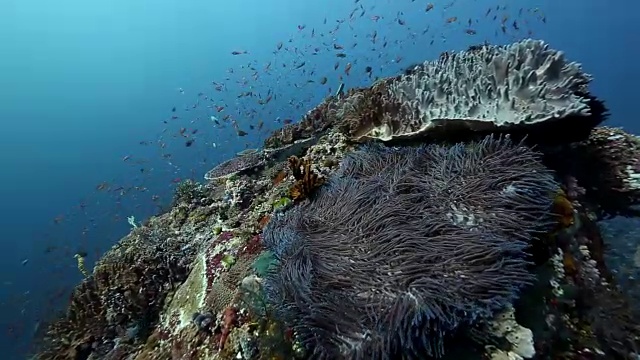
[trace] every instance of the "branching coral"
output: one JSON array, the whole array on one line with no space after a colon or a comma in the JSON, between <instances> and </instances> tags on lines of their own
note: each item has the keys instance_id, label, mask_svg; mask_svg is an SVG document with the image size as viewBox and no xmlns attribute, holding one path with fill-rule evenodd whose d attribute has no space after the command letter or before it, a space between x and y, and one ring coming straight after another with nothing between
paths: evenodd
<instances>
[{"instance_id":1,"label":"branching coral","mask_svg":"<svg viewBox=\"0 0 640 360\"><path fill-rule=\"evenodd\" d=\"M443 337L462 325L488 318L515 298L519 290L533 280L525 250L537 232L548 230L552 224L551 206L559 188L552 173L541 164L536 153L521 144L514 144L507 139L486 138L483 142L448 147L434 145L416 148L367 147L348 156L341 169L319 193L314 201L275 217L264 230L264 242L278 262L266 277L265 284L268 300L279 317L294 329L299 341L306 346L313 358L392 358L401 350L404 356L437 356L443 354Z\"/></svg>"},{"instance_id":2,"label":"branching coral","mask_svg":"<svg viewBox=\"0 0 640 360\"><path fill-rule=\"evenodd\" d=\"M173 204L178 204L183 203L190 204L195 201L206 196L206 193L204 187L193 180L187 179L187 180L180 182L176 188L173 200Z\"/></svg>"},{"instance_id":3,"label":"branching coral","mask_svg":"<svg viewBox=\"0 0 640 360\"><path fill-rule=\"evenodd\" d=\"M313 192L316 189L324 183L324 179L312 170L312 162L308 159L303 159L293 156L288 159L289 167L295 180L296 180L290 191L290 195L293 200L301 200L310 196Z\"/></svg>"}]
</instances>

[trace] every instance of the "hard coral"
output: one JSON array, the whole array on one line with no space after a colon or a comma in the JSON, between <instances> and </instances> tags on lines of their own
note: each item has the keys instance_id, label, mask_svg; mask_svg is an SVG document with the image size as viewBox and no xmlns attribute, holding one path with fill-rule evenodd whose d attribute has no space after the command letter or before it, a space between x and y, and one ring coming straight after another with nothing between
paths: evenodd
<instances>
[{"instance_id":1,"label":"hard coral","mask_svg":"<svg viewBox=\"0 0 640 360\"><path fill-rule=\"evenodd\" d=\"M379 82L370 88L356 89L349 90L343 99L341 105L336 113L337 117L341 120L338 127L342 132L355 138L359 138L367 134L361 132L368 128L361 125L368 124L372 126L380 126L386 121L385 116L397 113L400 107L400 103L391 101L388 96L385 96L386 90L384 82Z\"/></svg>"},{"instance_id":2,"label":"hard coral","mask_svg":"<svg viewBox=\"0 0 640 360\"><path fill-rule=\"evenodd\" d=\"M241 173L253 170L262 166L265 165L265 158L263 153L259 151L247 151L249 152L239 153L236 157L221 163L207 172L204 176L205 180L211 181L228 177Z\"/></svg>"},{"instance_id":3,"label":"hard coral","mask_svg":"<svg viewBox=\"0 0 640 360\"><path fill-rule=\"evenodd\" d=\"M105 318L105 309L101 302L98 289L92 278L86 278L78 285L72 294L66 317L58 320L49 325L44 340L42 351L34 357L38 359L85 359L92 353L95 340L103 336L107 322Z\"/></svg>"},{"instance_id":4,"label":"hard coral","mask_svg":"<svg viewBox=\"0 0 640 360\"><path fill-rule=\"evenodd\" d=\"M249 272L253 263L262 250L262 244L258 235L253 235L244 244L238 245L234 257L234 263L226 269L221 263L223 256L221 253L213 257L209 261L207 278L209 282L208 288L208 292L205 299L206 308L215 313L219 312L238 300L238 286L241 281Z\"/></svg>"},{"instance_id":5,"label":"hard coral","mask_svg":"<svg viewBox=\"0 0 640 360\"><path fill-rule=\"evenodd\" d=\"M616 283L614 276L617 271L608 267L604 260L605 245L597 225L584 208L578 209L578 219L571 230L558 238L559 252L553 259L556 276L552 282L555 298L551 305L562 310L558 317L560 322L555 328L559 325L565 328L555 332L563 334L550 342L569 342L563 347L573 349L577 352L599 352L602 359L627 359L636 358L640 349L640 328L638 320L639 314L634 307L630 297L623 293L622 288ZM546 347L548 353L553 348L558 348L557 344ZM569 359L583 359L583 356L570 356ZM550 354L544 358L558 358Z\"/></svg>"},{"instance_id":6,"label":"hard coral","mask_svg":"<svg viewBox=\"0 0 640 360\"><path fill-rule=\"evenodd\" d=\"M187 180L180 182L176 188L174 193L173 204L176 205L182 203L190 204L206 196L203 186L188 178Z\"/></svg>"},{"instance_id":7,"label":"hard coral","mask_svg":"<svg viewBox=\"0 0 640 360\"><path fill-rule=\"evenodd\" d=\"M290 190L290 195L293 200L301 200L309 197L313 192L316 189L324 183L324 179L312 170L312 162L308 159L301 159L295 156L291 156L288 160L289 167L296 181Z\"/></svg>"},{"instance_id":8,"label":"hard coral","mask_svg":"<svg viewBox=\"0 0 640 360\"><path fill-rule=\"evenodd\" d=\"M520 289L532 282L534 277L528 270L529 261L525 251L538 231L547 231L553 224L551 206L559 188L551 171L546 169L532 150L504 139L488 138L481 142L467 145L402 148L367 147L346 157L341 168L314 200L273 218L264 231L264 242L278 262L265 277L266 296L277 316L294 329L298 339L308 350L313 358L392 358L400 352L406 357L440 356L443 352L443 337L464 325L488 318L516 298Z\"/></svg>"},{"instance_id":9,"label":"hard coral","mask_svg":"<svg viewBox=\"0 0 640 360\"><path fill-rule=\"evenodd\" d=\"M342 120L348 123L355 140L374 138L383 141L424 136L445 132L448 136L454 131L498 131L556 125L569 122L572 132L563 134L564 138L571 136L586 136L586 132L602 120L602 105L587 93L591 77L583 71L578 63L567 61L562 52L551 49L544 42L528 39L506 46L480 46L471 50L452 54L446 53L437 60L414 67L408 74L385 80L377 84L377 95L367 97L375 109L374 116L361 116L359 124L349 117ZM545 132L546 137L553 133Z\"/></svg>"}]
</instances>

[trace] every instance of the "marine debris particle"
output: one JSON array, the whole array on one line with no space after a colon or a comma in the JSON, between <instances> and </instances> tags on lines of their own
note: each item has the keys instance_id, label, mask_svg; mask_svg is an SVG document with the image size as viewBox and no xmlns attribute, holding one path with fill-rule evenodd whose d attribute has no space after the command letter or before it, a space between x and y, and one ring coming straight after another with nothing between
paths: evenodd
<instances>
[{"instance_id":1,"label":"marine debris particle","mask_svg":"<svg viewBox=\"0 0 640 360\"><path fill-rule=\"evenodd\" d=\"M316 189L324 183L324 179L312 170L312 162L308 159L301 159L295 156L291 156L288 160L289 167L295 180L296 180L293 186L291 187L289 193L292 200L301 200L309 197L313 192Z\"/></svg>"}]
</instances>

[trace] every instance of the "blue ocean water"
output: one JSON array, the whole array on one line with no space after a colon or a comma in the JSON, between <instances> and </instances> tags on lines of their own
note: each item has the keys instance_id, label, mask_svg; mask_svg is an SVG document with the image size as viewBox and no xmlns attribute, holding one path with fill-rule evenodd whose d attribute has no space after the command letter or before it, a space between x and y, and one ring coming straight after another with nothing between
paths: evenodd
<instances>
[{"instance_id":1,"label":"blue ocean water","mask_svg":"<svg viewBox=\"0 0 640 360\"><path fill-rule=\"evenodd\" d=\"M371 66L373 76L392 76L413 63L436 58L442 51L461 50L484 41L501 44L528 37L543 39L583 65L595 78L591 91L606 102L613 114L609 123L639 134L640 130L634 110L640 74L636 66L640 51L631 40L639 36L640 3L630 1L606 2L567 0L530 3L507 1L433 1L433 9L426 12L427 2L406 0L208 1L80 1L4 0L0 6L0 120L2 124L0 147L0 234L2 239L0 297L1 352L3 359L24 359L34 335L42 330L39 325L63 309L73 286L81 279L73 255L79 251L86 251L88 267L129 230L128 215L141 221L167 207L177 182L188 178L200 181L205 171L247 147L258 147L267 135L289 119L296 120L344 82L347 88L372 84L364 68ZM353 64L349 76L344 72L347 63ZM338 51L346 53L346 58L336 58ZM336 51L334 44L345 47Z\"/></svg>"}]
</instances>

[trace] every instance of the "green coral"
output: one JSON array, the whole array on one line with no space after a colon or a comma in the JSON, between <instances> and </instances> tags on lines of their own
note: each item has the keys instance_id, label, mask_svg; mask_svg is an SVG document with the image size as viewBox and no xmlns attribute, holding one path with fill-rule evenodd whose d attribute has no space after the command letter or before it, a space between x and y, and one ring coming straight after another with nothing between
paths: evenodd
<instances>
[{"instance_id":1,"label":"green coral","mask_svg":"<svg viewBox=\"0 0 640 360\"><path fill-rule=\"evenodd\" d=\"M207 197L203 186L195 181L189 179L184 181L183 181L177 185L173 200L174 204L185 203L189 204L200 198Z\"/></svg>"},{"instance_id":2,"label":"green coral","mask_svg":"<svg viewBox=\"0 0 640 360\"><path fill-rule=\"evenodd\" d=\"M175 210L172 214L173 222L177 227L180 227L185 223L189 216L189 211L187 207L185 206L180 206L175 208Z\"/></svg>"},{"instance_id":3,"label":"green coral","mask_svg":"<svg viewBox=\"0 0 640 360\"><path fill-rule=\"evenodd\" d=\"M224 254L221 260L221 264L225 270L229 270L228 269L235 264L236 260L234 256L229 254Z\"/></svg>"},{"instance_id":4,"label":"green coral","mask_svg":"<svg viewBox=\"0 0 640 360\"><path fill-rule=\"evenodd\" d=\"M211 214L210 210L207 208L199 208L192 212L189 216L189 221L194 224L200 224L206 222L209 217Z\"/></svg>"},{"instance_id":5,"label":"green coral","mask_svg":"<svg viewBox=\"0 0 640 360\"><path fill-rule=\"evenodd\" d=\"M287 208L292 202L292 201L290 198L286 197L281 197L280 199L276 200L273 204L273 209L276 210L282 209L283 210Z\"/></svg>"},{"instance_id":6,"label":"green coral","mask_svg":"<svg viewBox=\"0 0 640 360\"><path fill-rule=\"evenodd\" d=\"M268 251L263 251L257 258L254 262L252 267L256 273L259 277L263 277L267 275L271 268L276 265L276 259L272 252Z\"/></svg>"}]
</instances>

